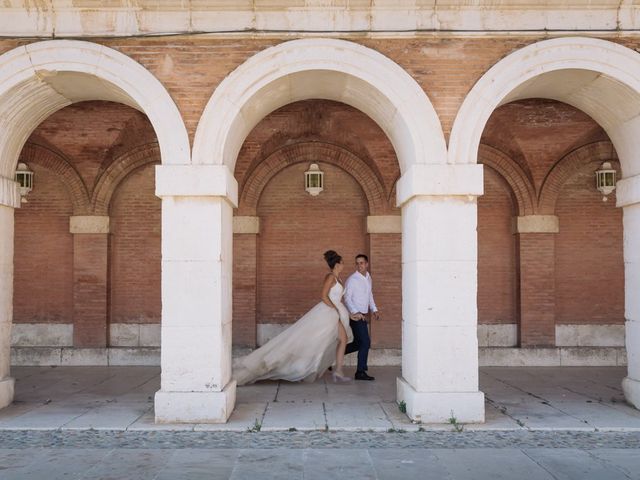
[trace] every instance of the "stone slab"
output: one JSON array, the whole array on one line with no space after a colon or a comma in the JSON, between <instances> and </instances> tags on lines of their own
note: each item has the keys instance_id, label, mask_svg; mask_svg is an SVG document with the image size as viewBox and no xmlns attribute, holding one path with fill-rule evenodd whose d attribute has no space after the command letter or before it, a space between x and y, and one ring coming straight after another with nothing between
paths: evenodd
<instances>
[{"instance_id":1,"label":"stone slab","mask_svg":"<svg viewBox=\"0 0 640 480\"><path fill-rule=\"evenodd\" d=\"M151 406L144 404L133 405L107 404L109 405L100 406L89 411L84 414L73 419L60 427L64 430L84 430L88 429L99 430L125 430L139 419L143 415L151 410Z\"/></svg>"},{"instance_id":2,"label":"stone slab","mask_svg":"<svg viewBox=\"0 0 640 480\"><path fill-rule=\"evenodd\" d=\"M200 431L230 431L241 432L254 431L261 428L267 407L268 403L238 403L226 424L196 424L193 430Z\"/></svg>"},{"instance_id":3,"label":"stone slab","mask_svg":"<svg viewBox=\"0 0 640 480\"><path fill-rule=\"evenodd\" d=\"M268 431L312 431L325 430L327 425L324 412L324 406L322 402L313 402L309 401L303 402L290 401L288 402L275 402L269 403L262 422L261 430Z\"/></svg>"},{"instance_id":4,"label":"stone slab","mask_svg":"<svg viewBox=\"0 0 640 480\"><path fill-rule=\"evenodd\" d=\"M556 478L562 478L586 480L628 480L628 477L619 469L613 468L602 460L595 458L587 452L576 449L565 449L538 448L534 449L525 449L524 453L530 458L543 468L552 474Z\"/></svg>"},{"instance_id":5,"label":"stone slab","mask_svg":"<svg viewBox=\"0 0 640 480\"><path fill-rule=\"evenodd\" d=\"M482 478L496 480L509 480L517 478L525 478L529 480L554 480L553 475L541 468L519 449L508 449L494 450L482 448L476 449L452 449L448 450L440 449L432 451L441 463L445 465L450 478L458 480L475 480Z\"/></svg>"},{"instance_id":6,"label":"stone slab","mask_svg":"<svg viewBox=\"0 0 640 480\"><path fill-rule=\"evenodd\" d=\"M359 431L387 431L393 428L393 424L386 415L384 410L379 403L368 403L355 406L351 403L329 403L325 405L328 430Z\"/></svg>"}]
</instances>

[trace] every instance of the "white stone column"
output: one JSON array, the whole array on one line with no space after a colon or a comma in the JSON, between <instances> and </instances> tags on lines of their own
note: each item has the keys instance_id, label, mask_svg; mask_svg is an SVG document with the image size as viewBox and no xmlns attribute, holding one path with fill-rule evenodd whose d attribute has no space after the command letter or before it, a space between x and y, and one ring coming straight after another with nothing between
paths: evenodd
<instances>
[{"instance_id":1,"label":"white stone column","mask_svg":"<svg viewBox=\"0 0 640 480\"><path fill-rule=\"evenodd\" d=\"M464 423L484 422L484 394L478 390L477 297L477 196L483 192L482 165L416 165L404 173L398 184L398 204L402 206L402 269L403 306L402 377L397 380L398 401L405 401L408 416L424 423L446 423L452 417Z\"/></svg>"},{"instance_id":2,"label":"white stone column","mask_svg":"<svg viewBox=\"0 0 640 480\"><path fill-rule=\"evenodd\" d=\"M620 180L617 185L617 206L623 207L623 227L624 249L625 277L625 331L628 367L628 373L622 384L626 400L640 410L640 174L636 176Z\"/></svg>"},{"instance_id":3,"label":"white stone column","mask_svg":"<svg viewBox=\"0 0 640 480\"><path fill-rule=\"evenodd\" d=\"M14 181L0 176L0 409L12 403L14 395L14 380L10 375L10 352L13 306L13 273L14 251L14 209L20 207L20 198L17 185Z\"/></svg>"},{"instance_id":4,"label":"white stone column","mask_svg":"<svg viewBox=\"0 0 640 480\"><path fill-rule=\"evenodd\" d=\"M155 396L155 422L200 423L226 423L235 403L236 384L231 379L232 259L233 207L237 205L237 183L227 166L210 165L176 166L162 165L156 169L156 194L162 198L162 315L161 338L161 389Z\"/></svg>"}]
</instances>

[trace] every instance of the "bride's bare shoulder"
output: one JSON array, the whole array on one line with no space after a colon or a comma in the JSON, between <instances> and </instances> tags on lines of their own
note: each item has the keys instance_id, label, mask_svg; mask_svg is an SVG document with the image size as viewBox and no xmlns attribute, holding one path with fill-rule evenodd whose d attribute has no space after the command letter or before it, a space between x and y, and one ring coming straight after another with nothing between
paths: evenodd
<instances>
[{"instance_id":1,"label":"bride's bare shoulder","mask_svg":"<svg viewBox=\"0 0 640 480\"><path fill-rule=\"evenodd\" d=\"M329 282L333 283L336 279L334 275L332 273L328 273L325 277L324 279L324 283L329 283Z\"/></svg>"}]
</instances>

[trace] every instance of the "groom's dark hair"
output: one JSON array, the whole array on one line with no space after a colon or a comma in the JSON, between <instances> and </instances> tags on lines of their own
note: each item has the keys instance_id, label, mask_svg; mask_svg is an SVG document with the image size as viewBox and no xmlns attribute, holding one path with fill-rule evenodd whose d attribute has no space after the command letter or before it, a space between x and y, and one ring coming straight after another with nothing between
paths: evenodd
<instances>
[{"instance_id":1,"label":"groom's dark hair","mask_svg":"<svg viewBox=\"0 0 640 480\"><path fill-rule=\"evenodd\" d=\"M357 261L358 258L364 258L364 260L368 263L369 261L368 256L364 254L360 253L361 254L356 255L355 260Z\"/></svg>"}]
</instances>

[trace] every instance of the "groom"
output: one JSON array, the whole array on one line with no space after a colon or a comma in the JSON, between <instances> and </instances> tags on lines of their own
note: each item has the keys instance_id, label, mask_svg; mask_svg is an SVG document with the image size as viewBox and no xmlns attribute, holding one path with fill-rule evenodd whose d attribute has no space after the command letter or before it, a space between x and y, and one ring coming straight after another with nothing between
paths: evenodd
<instances>
[{"instance_id":1,"label":"groom","mask_svg":"<svg viewBox=\"0 0 640 480\"><path fill-rule=\"evenodd\" d=\"M378 310L375 304L372 293L372 279L368 272L368 256L359 253L356 257L356 270L347 280L345 286L344 302L350 313L350 325L353 331L354 341L346 346L345 354L358 351L358 357L357 370L355 376L355 380L365 380L374 381L374 377L367 374L367 362L370 345L370 339L367 322L367 315L370 310L374 319L379 320Z\"/></svg>"}]
</instances>

